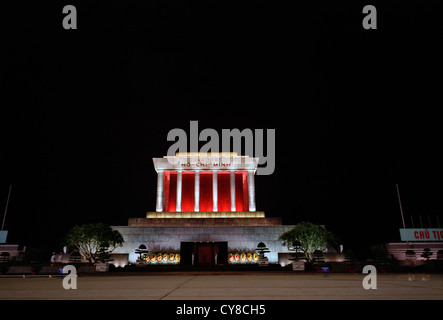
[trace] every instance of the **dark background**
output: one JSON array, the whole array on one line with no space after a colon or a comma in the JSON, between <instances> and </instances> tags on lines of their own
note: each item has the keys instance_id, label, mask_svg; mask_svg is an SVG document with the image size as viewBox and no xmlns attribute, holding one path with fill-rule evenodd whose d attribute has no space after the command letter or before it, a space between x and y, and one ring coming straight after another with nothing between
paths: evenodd
<instances>
[{"instance_id":1,"label":"dark background","mask_svg":"<svg viewBox=\"0 0 443 320\"><path fill-rule=\"evenodd\" d=\"M13 188L4 229L9 230L8 242L50 250L60 250L62 237L75 224L103 222L113 225L126 225L128 217L143 217L147 211L155 211L156 175L151 158L164 156L172 143L165 139L170 129L181 128L189 133L189 120L199 120L199 129L276 129L276 168L271 176L256 176L257 210L264 210L268 216L283 217L284 225L307 221L323 224L341 238L345 248L360 249L366 246L400 240L398 230L402 225L395 184L399 184L407 228L411 226L411 215L417 228L421 214L424 227L429 227L428 214L434 227L438 227L436 217L441 214L442 174L441 137L442 11L437 2L373 2L378 12L378 30L364 30L362 24L364 3L344 2L286 5L261 1L235 2L99 1L26 4L4 7L0 16L2 37L0 139L0 208L3 216L9 185ZM67 4L76 5L78 17L78 30L64 30L62 8Z\"/></svg>"}]
</instances>

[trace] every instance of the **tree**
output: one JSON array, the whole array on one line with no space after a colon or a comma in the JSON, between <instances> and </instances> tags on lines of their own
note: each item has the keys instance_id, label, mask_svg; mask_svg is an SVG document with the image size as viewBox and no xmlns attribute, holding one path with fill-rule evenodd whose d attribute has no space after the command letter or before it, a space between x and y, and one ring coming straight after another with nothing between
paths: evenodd
<instances>
[{"instance_id":1,"label":"tree","mask_svg":"<svg viewBox=\"0 0 443 320\"><path fill-rule=\"evenodd\" d=\"M313 262L318 263L323 263L325 262L324 257L323 251L321 250L315 250L313 253Z\"/></svg>"},{"instance_id":2,"label":"tree","mask_svg":"<svg viewBox=\"0 0 443 320\"><path fill-rule=\"evenodd\" d=\"M113 229L108 225L101 223L94 224L88 224L80 226L74 226L68 233L65 239L65 243L68 247L73 248L79 252L82 257L92 263L106 259L108 259L109 254L116 248L122 245L124 240L119 231Z\"/></svg>"},{"instance_id":3,"label":"tree","mask_svg":"<svg viewBox=\"0 0 443 320\"><path fill-rule=\"evenodd\" d=\"M141 244L135 251L136 254L139 254L139 259L137 260L144 260L144 257L145 259L147 253L149 252L147 248L144 244Z\"/></svg>"},{"instance_id":4,"label":"tree","mask_svg":"<svg viewBox=\"0 0 443 320\"><path fill-rule=\"evenodd\" d=\"M411 260L416 258L416 255L414 251L412 250L406 250L405 255L406 255L406 259Z\"/></svg>"},{"instance_id":5,"label":"tree","mask_svg":"<svg viewBox=\"0 0 443 320\"><path fill-rule=\"evenodd\" d=\"M104 263L112 260L111 257L110 252L107 247L100 246L95 255L95 261L98 261Z\"/></svg>"},{"instance_id":6,"label":"tree","mask_svg":"<svg viewBox=\"0 0 443 320\"><path fill-rule=\"evenodd\" d=\"M70 256L69 261L70 262L75 263L77 263L81 262L81 256L77 249L74 249Z\"/></svg>"},{"instance_id":7,"label":"tree","mask_svg":"<svg viewBox=\"0 0 443 320\"><path fill-rule=\"evenodd\" d=\"M423 254L422 252L421 257L425 258L428 262L429 260L429 259L432 255L433 254L429 248L425 248L423 251Z\"/></svg>"},{"instance_id":8,"label":"tree","mask_svg":"<svg viewBox=\"0 0 443 320\"><path fill-rule=\"evenodd\" d=\"M304 253L302 252L301 245L299 241L295 241L291 246L290 249L294 251L291 258L289 258L289 260L300 261L298 260L304 259Z\"/></svg>"},{"instance_id":9,"label":"tree","mask_svg":"<svg viewBox=\"0 0 443 320\"><path fill-rule=\"evenodd\" d=\"M323 251L329 246L336 246L337 242L336 236L329 231L318 225L313 224L309 222L301 222L292 229L280 235L279 238L283 243L283 245L288 246L288 249L292 250L292 244L296 242L300 244L298 248L304 255L304 259L311 263L314 259L314 252L317 250Z\"/></svg>"},{"instance_id":10,"label":"tree","mask_svg":"<svg viewBox=\"0 0 443 320\"><path fill-rule=\"evenodd\" d=\"M263 242L260 242L257 246L257 248L255 249L259 255L260 260L261 259L265 259L265 253L271 252L269 250Z\"/></svg>"},{"instance_id":11,"label":"tree","mask_svg":"<svg viewBox=\"0 0 443 320\"><path fill-rule=\"evenodd\" d=\"M0 255L2 262L5 262L10 260L10 254L7 252L2 252Z\"/></svg>"}]
</instances>

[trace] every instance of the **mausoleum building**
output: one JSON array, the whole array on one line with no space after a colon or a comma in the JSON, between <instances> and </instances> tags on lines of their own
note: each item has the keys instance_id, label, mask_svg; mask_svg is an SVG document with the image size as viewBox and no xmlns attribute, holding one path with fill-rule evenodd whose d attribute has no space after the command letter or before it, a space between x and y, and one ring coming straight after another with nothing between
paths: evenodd
<instances>
[{"instance_id":1,"label":"mausoleum building","mask_svg":"<svg viewBox=\"0 0 443 320\"><path fill-rule=\"evenodd\" d=\"M278 239L281 234L293 228L293 225L282 225L281 217L265 217L265 212L256 210L255 183L255 175L258 164L258 158L246 156L239 156L235 153L178 153L174 156L166 156L152 159L157 174L156 203L155 211L149 212L142 218L130 218L127 226L112 226L124 236L124 245L113 252L127 255L130 263L144 260L148 263L178 263L192 265L206 264L257 263L257 247L260 242L265 244L269 251L266 255L270 263L279 263L279 253L287 258L289 251ZM148 254L143 256L136 250L142 245L146 246Z\"/></svg>"}]
</instances>

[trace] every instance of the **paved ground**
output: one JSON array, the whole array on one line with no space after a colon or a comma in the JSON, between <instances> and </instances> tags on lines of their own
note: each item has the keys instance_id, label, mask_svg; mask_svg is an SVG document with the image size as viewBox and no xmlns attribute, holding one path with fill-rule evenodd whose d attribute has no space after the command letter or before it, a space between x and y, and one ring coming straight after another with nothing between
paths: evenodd
<instances>
[{"instance_id":1,"label":"paved ground","mask_svg":"<svg viewBox=\"0 0 443 320\"><path fill-rule=\"evenodd\" d=\"M321 274L277 273L194 273L158 273L98 275L90 276L78 276L77 281L77 289L65 290L62 285L62 279L57 277L0 277L0 299L41 299L45 300L74 299L81 299L85 300L98 299L112 300L117 299L178 300L281 300L295 300L304 299L375 300L443 300L443 275L431 275L430 281L422 281L420 277L413 281L408 281L407 274L377 274L377 289L365 290L362 285L364 274L329 274L326 278Z\"/></svg>"}]
</instances>

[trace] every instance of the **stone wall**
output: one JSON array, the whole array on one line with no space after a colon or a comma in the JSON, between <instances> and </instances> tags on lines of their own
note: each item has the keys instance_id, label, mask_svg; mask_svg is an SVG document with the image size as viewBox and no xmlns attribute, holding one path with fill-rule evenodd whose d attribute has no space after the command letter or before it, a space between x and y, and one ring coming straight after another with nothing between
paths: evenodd
<instances>
[{"instance_id":1,"label":"stone wall","mask_svg":"<svg viewBox=\"0 0 443 320\"><path fill-rule=\"evenodd\" d=\"M277 240L281 234L293 228L293 225L279 225L277 226L225 226L203 227L199 226L189 227L147 227L113 226L112 228L119 231L124 236L124 242L123 246L116 249L112 253L129 253L129 263L135 263L138 255L134 252L142 243L150 250L172 249L179 252L180 248L180 242L209 241L219 242L228 241L228 250L246 249L253 250L257 247L259 242L264 242L271 252L266 254L270 263L278 263L278 252L288 252L287 247L282 246L281 241Z\"/></svg>"},{"instance_id":2,"label":"stone wall","mask_svg":"<svg viewBox=\"0 0 443 320\"><path fill-rule=\"evenodd\" d=\"M406 251L410 250L414 251L416 260L427 260L421 256L423 253L425 248L429 248L432 254L429 258L429 260L434 260L438 259L437 253L439 250L443 250L443 242L426 242L412 242L406 243L408 242L394 243L387 243L384 248L382 247L378 248L386 249L388 253L392 255L396 260L403 261L407 260ZM372 251L375 251L376 247L374 247Z\"/></svg>"},{"instance_id":3,"label":"stone wall","mask_svg":"<svg viewBox=\"0 0 443 320\"><path fill-rule=\"evenodd\" d=\"M190 226L188 227L197 226L259 226L282 225L281 218L277 217L270 217L268 218L197 218L129 218L128 225L133 227L140 226L157 226L159 227L167 225L170 226Z\"/></svg>"}]
</instances>

